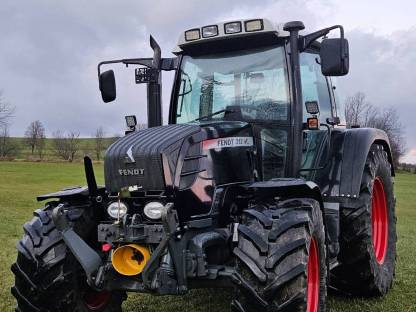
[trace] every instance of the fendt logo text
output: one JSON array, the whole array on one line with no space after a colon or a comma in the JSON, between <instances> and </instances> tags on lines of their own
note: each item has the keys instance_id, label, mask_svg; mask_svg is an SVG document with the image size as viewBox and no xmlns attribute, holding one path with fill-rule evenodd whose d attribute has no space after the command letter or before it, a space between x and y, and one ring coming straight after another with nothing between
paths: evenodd
<instances>
[{"instance_id":1,"label":"fendt logo text","mask_svg":"<svg viewBox=\"0 0 416 312\"><path fill-rule=\"evenodd\" d=\"M137 168L135 169L119 169L118 171L121 176L144 176L144 169L141 169Z\"/></svg>"}]
</instances>

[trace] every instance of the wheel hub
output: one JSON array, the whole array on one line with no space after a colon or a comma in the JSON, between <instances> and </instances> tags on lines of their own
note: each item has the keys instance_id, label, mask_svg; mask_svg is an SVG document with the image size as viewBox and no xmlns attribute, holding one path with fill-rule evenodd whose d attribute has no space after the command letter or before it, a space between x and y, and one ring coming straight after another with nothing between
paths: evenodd
<instances>
[{"instance_id":1,"label":"wheel hub","mask_svg":"<svg viewBox=\"0 0 416 312\"><path fill-rule=\"evenodd\" d=\"M388 240L388 213L387 209L386 198L384 188L382 181L380 177L376 177L374 181L372 195L372 238L376 259L380 265L384 263L385 257L387 252Z\"/></svg>"},{"instance_id":2,"label":"wheel hub","mask_svg":"<svg viewBox=\"0 0 416 312\"><path fill-rule=\"evenodd\" d=\"M91 289L88 289L85 294L83 298L86 306L90 311L97 311L105 307L109 302L111 298L111 294L109 292L105 291L98 292Z\"/></svg>"}]
</instances>

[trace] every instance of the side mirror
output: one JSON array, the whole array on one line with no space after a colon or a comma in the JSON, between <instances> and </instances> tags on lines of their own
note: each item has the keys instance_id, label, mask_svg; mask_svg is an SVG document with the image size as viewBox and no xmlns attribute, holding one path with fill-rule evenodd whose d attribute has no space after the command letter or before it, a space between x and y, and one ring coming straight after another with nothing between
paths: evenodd
<instances>
[{"instance_id":1,"label":"side mirror","mask_svg":"<svg viewBox=\"0 0 416 312\"><path fill-rule=\"evenodd\" d=\"M321 70L323 75L328 76L342 76L348 74L349 70L349 50L348 41L344 38L333 38L329 39L324 39L321 44L320 54L321 64Z\"/></svg>"},{"instance_id":2,"label":"side mirror","mask_svg":"<svg viewBox=\"0 0 416 312\"><path fill-rule=\"evenodd\" d=\"M106 103L113 101L116 99L116 87L114 71L113 70L109 70L100 74L99 79L99 89L100 89L103 101Z\"/></svg>"}]
</instances>

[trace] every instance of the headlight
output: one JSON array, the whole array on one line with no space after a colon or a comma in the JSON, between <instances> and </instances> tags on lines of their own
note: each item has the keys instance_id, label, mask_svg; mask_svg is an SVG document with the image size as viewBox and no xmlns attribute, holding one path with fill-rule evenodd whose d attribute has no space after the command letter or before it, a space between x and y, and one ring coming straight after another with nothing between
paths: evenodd
<instances>
[{"instance_id":1,"label":"headlight","mask_svg":"<svg viewBox=\"0 0 416 312\"><path fill-rule=\"evenodd\" d=\"M127 205L122 202L113 202L108 205L107 211L110 217L117 219L121 218L127 214L128 207L127 206Z\"/></svg>"},{"instance_id":2,"label":"headlight","mask_svg":"<svg viewBox=\"0 0 416 312\"><path fill-rule=\"evenodd\" d=\"M161 219L163 208L164 210L164 205L160 202L150 202L146 204L144 208L144 212L145 216L152 220L157 220Z\"/></svg>"}]
</instances>

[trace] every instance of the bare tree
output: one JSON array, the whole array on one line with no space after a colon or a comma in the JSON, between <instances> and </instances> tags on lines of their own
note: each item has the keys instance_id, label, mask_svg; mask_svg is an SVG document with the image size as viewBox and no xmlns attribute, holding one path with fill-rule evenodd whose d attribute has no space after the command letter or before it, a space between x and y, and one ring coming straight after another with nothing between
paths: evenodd
<instances>
[{"instance_id":1,"label":"bare tree","mask_svg":"<svg viewBox=\"0 0 416 312\"><path fill-rule=\"evenodd\" d=\"M105 137L104 139L105 133L102 127L100 127L96 130L95 135L95 143L94 148L96 156L96 158L99 162L101 155L101 154L105 148Z\"/></svg>"},{"instance_id":2,"label":"bare tree","mask_svg":"<svg viewBox=\"0 0 416 312\"><path fill-rule=\"evenodd\" d=\"M44 151L46 140L46 136L44 133L39 139L36 146L37 152L40 160L42 160L44 155Z\"/></svg>"},{"instance_id":3,"label":"bare tree","mask_svg":"<svg viewBox=\"0 0 416 312\"><path fill-rule=\"evenodd\" d=\"M78 132L72 131L67 134L59 130L58 130L53 133L53 139L52 144L56 155L65 160L72 162L74 159L79 149L79 137L80 133Z\"/></svg>"},{"instance_id":4,"label":"bare tree","mask_svg":"<svg viewBox=\"0 0 416 312\"><path fill-rule=\"evenodd\" d=\"M359 126L362 122L368 118L370 104L366 100L366 95L362 92L358 92L351 96L347 97L345 103L345 114L347 126L351 127L355 126Z\"/></svg>"},{"instance_id":5,"label":"bare tree","mask_svg":"<svg viewBox=\"0 0 416 312\"><path fill-rule=\"evenodd\" d=\"M404 155L406 149L403 131L403 127L401 123L396 109L392 107L385 109L378 112L370 118L368 122L365 126L370 127L376 128L384 130L387 134L389 138L395 167L397 167L399 163L399 159Z\"/></svg>"},{"instance_id":6,"label":"bare tree","mask_svg":"<svg viewBox=\"0 0 416 312\"><path fill-rule=\"evenodd\" d=\"M2 92L0 90L0 128L1 126L4 131L4 126L5 128L8 124L10 118L14 116L13 115L15 110L15 108L9 104L5 102L2 96Z\"/></svg>"},{"instance_id":7,"label":"bare tree","mask_svg":"<svg viewBox=\"0 0 416 312\"><path fill-rule=\"evenodd\" d=\"M389 138L391 146L391 150L394 161L394 166L397 167L399 163L399 159L405 154L405 142L403 132L403 127L400 121L397 111L394 107L386 108L380 108L373 105L366 100L366 95L362 92L357 92L356 94L347 98L345 104L345 112L347 127L352 127L357 126L364 127L368 127L380 129L386 132Z\"/></svg>"},{"instance_id":8,"label":"bare tree","mask_svg":"<svg viewBox=\"0 0 416 312\"><path fill-rule=\"evenodd\" d=\"M43 147L43 143L39 142L45 139L45 129L41 122L38 120L35 121L31 122L27 129L25 133L26 143L31 149L31 154L33 155L36 147L37 149L40 145L41 146Z\"/></svg>"},{"instance_id":9,"label":"bare tree","mask_svg":"<svg viewBox=\"0 0 416 312\"><path fill-rule=\"evenodd\" d=\"M6 125L2 125L4 126L0 126L0 158L7 158L15 156L18 152L18 147L16 143L11 140L9 133L8 126Z\"/></svg>"}]
</instances>

